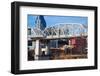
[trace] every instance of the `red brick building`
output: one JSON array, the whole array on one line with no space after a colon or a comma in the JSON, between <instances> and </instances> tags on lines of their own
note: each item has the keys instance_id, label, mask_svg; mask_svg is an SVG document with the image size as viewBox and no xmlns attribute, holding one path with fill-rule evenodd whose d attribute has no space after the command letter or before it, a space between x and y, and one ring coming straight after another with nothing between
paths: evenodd
<instances>
[{"instance_id":1,"label":"red brick building","mask_svg":"<svg viewBox=\"0 0 100 76\"><path fill-rule=\"evenodd\" d=\"M85 53L87 48L87 37L72 37L74 38L70 38L69 41L69 45L73 45L75 47L72 49L72 53L76 54L77 53Z\"/></svg>"}]
</instances>

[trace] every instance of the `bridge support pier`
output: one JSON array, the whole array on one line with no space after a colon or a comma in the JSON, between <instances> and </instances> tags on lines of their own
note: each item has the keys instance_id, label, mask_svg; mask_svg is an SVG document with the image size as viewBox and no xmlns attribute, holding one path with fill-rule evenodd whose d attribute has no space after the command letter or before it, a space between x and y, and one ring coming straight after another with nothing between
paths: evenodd
<instances>
[{"instance_id":1,"label":"bridge support pier","mask_svg":"<svg viewBox=\"0 0 100 76\"><path fill-rule=\"evenodd\" d=\"M58 40L56 40L56 48L58 48Z\"/></svg>"},{"instance_id":2,"label":"bridge support pier","mask_svg":"<svg viewBox=\"0 0 100 76\"><path fill-rule=\"evenodd\" d=\"M40 44L40 40L38 39L37 38L36 42L35 55L34 56L35 60L39 60L40 58L41 53Z\"/></svg>"},{"instance_id":3,"label":"bridge support pier","mask_svg":"<svg viewBox=\"0 0 100 76\"><path fill-rule=\"evenodd\" d=\"M50 45L48 40L46 43L46 55L50 55Z\"/></svg>"}]
</instances>

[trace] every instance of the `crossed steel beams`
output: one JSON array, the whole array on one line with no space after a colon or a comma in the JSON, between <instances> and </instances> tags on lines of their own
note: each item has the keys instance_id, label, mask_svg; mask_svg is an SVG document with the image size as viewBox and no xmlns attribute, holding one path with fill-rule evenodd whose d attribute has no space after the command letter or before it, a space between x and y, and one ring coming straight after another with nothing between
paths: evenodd
<instances>
[{"instance_id":1,"label":"crossed steel beams","mask_svg":"<svg viewBox=\"0 0 100 76\"><path fill-rule=\"evenodd\" d=\"M88 27L84 25L77 23L61 23L57 24L47 27L43 30L40 29L35 27L32 29L32 33L31 37L36 38L34 37L38 37L51 38L56 38L69 37L76 36L87 35Z\"/></svg>"}]
</instances>

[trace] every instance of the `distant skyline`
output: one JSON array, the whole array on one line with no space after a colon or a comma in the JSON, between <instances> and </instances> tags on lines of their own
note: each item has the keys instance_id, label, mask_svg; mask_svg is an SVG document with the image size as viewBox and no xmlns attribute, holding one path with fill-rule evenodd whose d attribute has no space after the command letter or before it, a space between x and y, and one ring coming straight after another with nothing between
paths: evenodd
<instances>
[{"instance_id":1,"label":"distant skyline","mask_svg":"<svg viewBox=\"0 0 100 76\"><path fill-rule=\"evenodd\" d=\"M76 16L55 16L45 15L44 18L46 22L47 26L51 26L56 24L59 23L78 23L82 24L86 26L88 25L88 17ZM28 15L27 17L28 21L27 19L28 23L29 28L30 27L34 27L35 26L35 22L37 15Z\"/></svg>"}]
</instances>

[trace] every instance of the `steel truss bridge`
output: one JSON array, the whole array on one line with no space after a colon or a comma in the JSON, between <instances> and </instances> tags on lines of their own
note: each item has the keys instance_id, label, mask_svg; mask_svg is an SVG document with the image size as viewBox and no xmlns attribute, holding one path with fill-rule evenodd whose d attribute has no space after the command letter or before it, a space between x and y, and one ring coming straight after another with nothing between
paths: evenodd
<instances>
[{"instance_id":1,"label":"steel truss bridge","mask_svg":"<svg viewBox=\"0 0 100 76\"><path fill-rule=\"evenodd\" d=\"M84 25L77 23L58 23L60 24L56 24L51 26L46 27L44 30L40 30L39 28L34 27L32 30L32 32L30 36L27 37L35 38L39 37L40 38L52 39L63 38L73 37L80 36L87 36L88 27Z\"/></svg>"}]
</instances>

